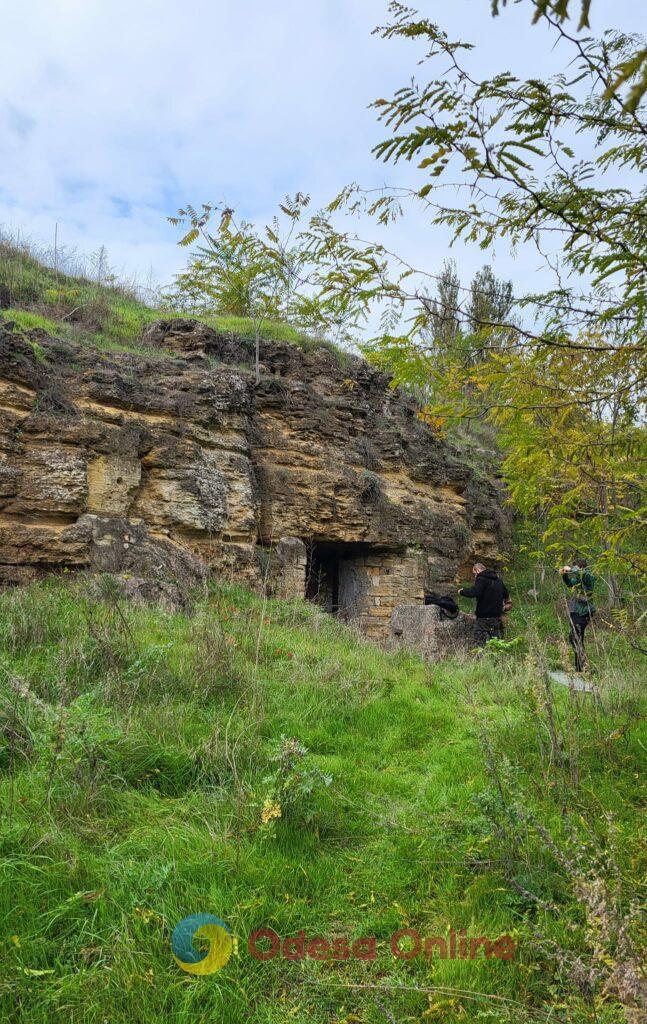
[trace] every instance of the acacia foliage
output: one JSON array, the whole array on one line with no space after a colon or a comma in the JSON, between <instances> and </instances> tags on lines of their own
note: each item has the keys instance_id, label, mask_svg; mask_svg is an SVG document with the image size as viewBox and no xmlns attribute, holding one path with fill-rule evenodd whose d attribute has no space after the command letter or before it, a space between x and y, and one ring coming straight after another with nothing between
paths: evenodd
<instances>
[{"instance_id":1,"label":"acacia foliage","mask_svg":"<svg viewBox=\"0 0 647 1024\"><path fill-rule=\"evenodd\" d=\"M303 272L304 252L298 243L295 231L299 219L309 203L309 196L298 192L293 199L287 197L281 207L285 223L280 222L278 215L262 231L246 221L237 221L234 210L225 204L204 203L197 209L191 205L179 210L177 216L168 218L172 225L184 230L178 244L191 250L186 269L175 278L171 296L179 306L195 311L247 317L261 322L281 318L287 322L296 318L299 299L298 285Z\"/></svg>"},{"instance_id":2,"label":"acacia foliage","mask_svg":"<svg viewBox=\"0 0 647 1024\"><path fill-rule=\"evenodd\" d=\"M647 374L647 192L643 183L647 159L647 125L642 104L625 106L613 87L624 67L637 64L626 80L630 87L637 78L642 41L614 31L599 39L569 35L551 7L542 12L564 53L565 71L548 79L521 79L506 70L481 80L470 71L471 43L452 39L436 24L399 2L392 2L390 23L377 30L384 39L405 38L426 48L421 66L433 68L429 78L421 71L390 97L374 101L379 121L388 130L374 150L378 159L411 166L411 186L366 193L357 185L349 186L311 226L311 245L330 261L324 290L354 292L367 314L377 307L382 311L381 329L369 347L376 359L388 362L398 382L421 385L426 374L437 400L434 411L453 418L487 416L496 423L506 455L505 472L518 507L544 522L543 543L560 548L572 545L605 561L610 570L638 567L646 513L641 477L646 447L640 414ZM541 261L543 289L508 299L498 307L473 301L489 291L486 279L476 290L453 284L444 298L452 330L472 339L469 345L445 347L439 334L430 342L430 287L439 276L420 270L386 248L333 227L337 211L368 214L384 225L406 214L410 205L434 227L448 228L452 239L476 244L484 251L533 247Z\"/></svg>"},{"instance_id":3,"label":"acacia foliage","mask_svg":"<svg viewBox=\"0 0 647 1024\"><path fill-rule=\"evenodd\" d=\"M189 204L168 221L183 232L178 244L190 250L186 269L176 277L169 298L176 307L191 312L247 317L253 322L257 343L257 377L258 373L258 337L267 321L277 321L306 332L314 337L325 337L337 341L347 341L360 313L351 294L327 293L316 286L321 276L321 252L315 261L308 233L302 229L302 222L310 202L310 196L299 191L293 196L286 196L271 222L260 228L236 217L235 211L225 203L203 203L197 208Z\"/></svg>"},{"instance_id":4,"label":"acacia foliage","mask_svg":"<svg viewBox=\"0 0 647 1024\"><path fill-rule=\"evenodd\" d=\"M607 97L621 93L624 86L631 81L631 86L623 101L625 108L634 111L647 91L647 48L641 46L624 62L620 64L616 70L616 77L610 81L606 93ZM593 0L532 0L533 13L532 24L551 19L562 27L568 20L571 14L579 8L578 31L590 28L590 12ZM494 16L498 15L501 7L507 7L507 0L491 0L491 9Z\"/></svg>"}]
</instances>

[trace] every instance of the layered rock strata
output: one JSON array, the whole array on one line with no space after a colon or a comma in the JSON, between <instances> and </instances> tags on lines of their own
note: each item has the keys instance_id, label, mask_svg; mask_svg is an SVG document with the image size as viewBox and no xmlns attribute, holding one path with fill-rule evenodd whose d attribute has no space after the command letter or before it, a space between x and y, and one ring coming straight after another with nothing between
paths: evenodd
<instances>
[{"instance_id":1,"label":"layered rock strata","mask_svg":"<svg viewBox=\"0 0 647 1024\"><path fill-rule=\"evenodd\" d=\"M173 550L212 570L255 585L268 584L283 596L308 596L376 638L388 636L390 612L399 604L421 601L424 588L451 589L458 572L479 557L495 562L506 540L507 523L498 482L475 475L458 452L418 419L414 402L390 388L388 378L359 358L342 358L323 346L307 351L286 343L262 342L260 384L252 371L253 342L221 335L194 320L157 321L146 331L141 352L102 352L0 322L0 584L26 581L46 571L95 567L102 536L119 536L122 554L146 540L148 565L156 543L162 573Z\"/></svg>"}]
</instances>

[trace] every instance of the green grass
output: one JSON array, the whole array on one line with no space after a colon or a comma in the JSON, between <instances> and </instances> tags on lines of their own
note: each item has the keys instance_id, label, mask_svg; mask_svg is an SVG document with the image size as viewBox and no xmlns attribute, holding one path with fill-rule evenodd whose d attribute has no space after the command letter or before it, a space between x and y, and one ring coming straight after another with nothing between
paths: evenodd
<instances>
[{"instance_id":1,"label":"green grass","mask_svg":"<svg viewBox=\"0 0 647 1024\"><path fill-rule=\"evenodd\" d=\"M231 316L204 316L204 321L218 331L239 335L249 338L254 338L255 328L253 320L245 317ZM289 342L300 346L310 344L312 340L309 336L284 323L269 321L264 321L261 330L262 337L269 340Z\"/></svg>"},{"instance_id":2,"label":"green grass","mask_svg":"<svg viewBox=\"0 0 647 1024\"><path fill-rule=\"evenodd\" d=\"M532 651L427 666L413 654L381 652L309 605L264 601L242 588L221 585L200 597L191 616L100 601L88 583L59 580L0 595L0 1015L20 1024L223 1021L285 1022L484 1021L589 1021L593 1007L564 974L551 942L587 958L586 924L568 874L528 817L549 829L558 846L583 858L613 841L615 866L632 897L640 874L638 672L628 653L618 650L611 661L603 641L595 654L603 695L601 704L545 691L542 662L561 647L551 599L538 607L517 603L517 630L529 616ZM512 933L519 945L513 962L397 960L389 953L388 937L401 926L443 936L450 924L474 936ZM220 973L198 979L181 972L170 955L170 933L179 919L204 910L224 918L240 941L238 951ZM279 933L378 938L376 961L254 961L246 950L246 936L261 926ZM273 757L282 737L296 737L308 750L282 789ZM595 1002L595 1021L605 1024L625 1019L612 997ZM261 812L266 800L283 802L283 816L264 825ZM548 715L564 741L559 751L550 748Z\"/></svg>"},{"instance_id":3,"label":"green grass","mask_svg":"<svg viewBox=\"0 0 647 1024\"><path fill-rule=\"evenodd\" d=\"M56 333L59 325L57 321L53 319L39 314L32 311L15 308L10 308L5 311L6 319L15 323L23 330L29 330L38 329L43 330L49 333Z\"/></svg>"},{"instance_id":4,"label":"green grass","mask_svg":"<svg viewBox=\"0 0 647 1024\"><path fill-rule=\"evenodd\" d=\"M145 325L160 316L160 312L139 301L128 287L99 284L84 277L73 277L53 270L31 254L29 245L14 244L0 239L0 293L8 306L1 312L5 319L14 321L25 330L38 328L63 339L79 341L104 350L131 351L140 349L138 340Z\"/></svg>"},{"instance_id":5,"label":"green grass","mask_svg":"<svg viewBox=\"0 0 647 1024\"><path fill-rule=\"evenodd\" d=\"M4 241L0 237L0 296L4 295L7 307L1 313L26 330L40 328L55 336L87 344L103 351L161 353L142 346L139 339L145 326L156 319L184 315L163 307L151 307L140 301L128 286L99 284L84 277L73 277L53 270L31 255L29 248ZM327 340L313 338L285 323L265 321L261 332L264 339L289 342L307 351L327 347L342 362L347 355ZM199 316L217 331L254 339L254 323L251 319L233 316Z\"/></svg>"}]
</instances>

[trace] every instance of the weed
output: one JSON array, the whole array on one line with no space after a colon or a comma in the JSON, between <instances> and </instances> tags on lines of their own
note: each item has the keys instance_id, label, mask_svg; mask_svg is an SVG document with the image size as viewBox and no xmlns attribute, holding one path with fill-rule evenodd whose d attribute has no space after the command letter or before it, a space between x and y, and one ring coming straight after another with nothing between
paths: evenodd
<instances>
[{"instance_id":1,"label":"weed","mask_svg":"<svg viewBox=\"0 0 647 1024\"><path fill-rule=\"evenodd\" d=\"M265 777L263 781L268 788L263 807L262 818L264 824L281 819L293 825L300 822L310 823L316 815L316 801L318 793L332 784L332 775L326 774L308 762L308 750L297 739L282 736L275 745L269 760L275 767L271 774Z\"/></svg>"},{"instance_id":2,"label":"weed","mask_svg":"<svg viewBox=\"0 0 647 1024\"><path fill-rule=\"evenodd\" d=\"M187 315L183 310L170 310L160 290L141 286L135 281L119 281L109 267L104 247L85 258L72 248L43 246L0 232L0 306L5 318L24 330L41 329L50 335L90 346L106 352L136 352L159 359L174 358L173 354L141 344L140 338L146 325L158 318ZM329 350L342 367L352 358L331 342L309 336L285 323L265 321L262 333L264 339L289 342L308 352L323 349ZM209 315L199 317L202 321L222 333L253 339L254 321L243 317ZM253 346L249 356L253 364Z\"/></svg>"}]
</instances>

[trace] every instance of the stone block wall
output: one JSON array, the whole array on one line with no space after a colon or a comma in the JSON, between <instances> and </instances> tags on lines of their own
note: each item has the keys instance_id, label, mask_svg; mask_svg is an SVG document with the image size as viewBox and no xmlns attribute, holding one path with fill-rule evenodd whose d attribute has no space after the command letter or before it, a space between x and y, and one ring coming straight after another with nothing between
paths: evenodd
<instances>
[{"instance_id":1,"label":"stone block wall","mask_svg":"<svg viewBox=\"0 0 647 1024\"><path fill-rule=\"evenodd\" d=\"M299 538L291 537L283 537L278 543L275 554L274 583L274 591L277 596L283 599L305 598L306 582L307 554L306 546Z\"/></svg>"},{"instance_id":2,"label":"stone block wall","mask_svg":"<svg viewBox=\"0 0 647 1024\"><path fill-rule=\"evenodd\" d=\"M403 552L370 552L353 559L353 571L357 580L357 599L349 620L356 622L360 630L369 637L380 639L388 637L390 620L395 607L404 603L422 603L424 599L423 584L424 568L419 551L408 550Z\"/></svg>"}]
</instances>

